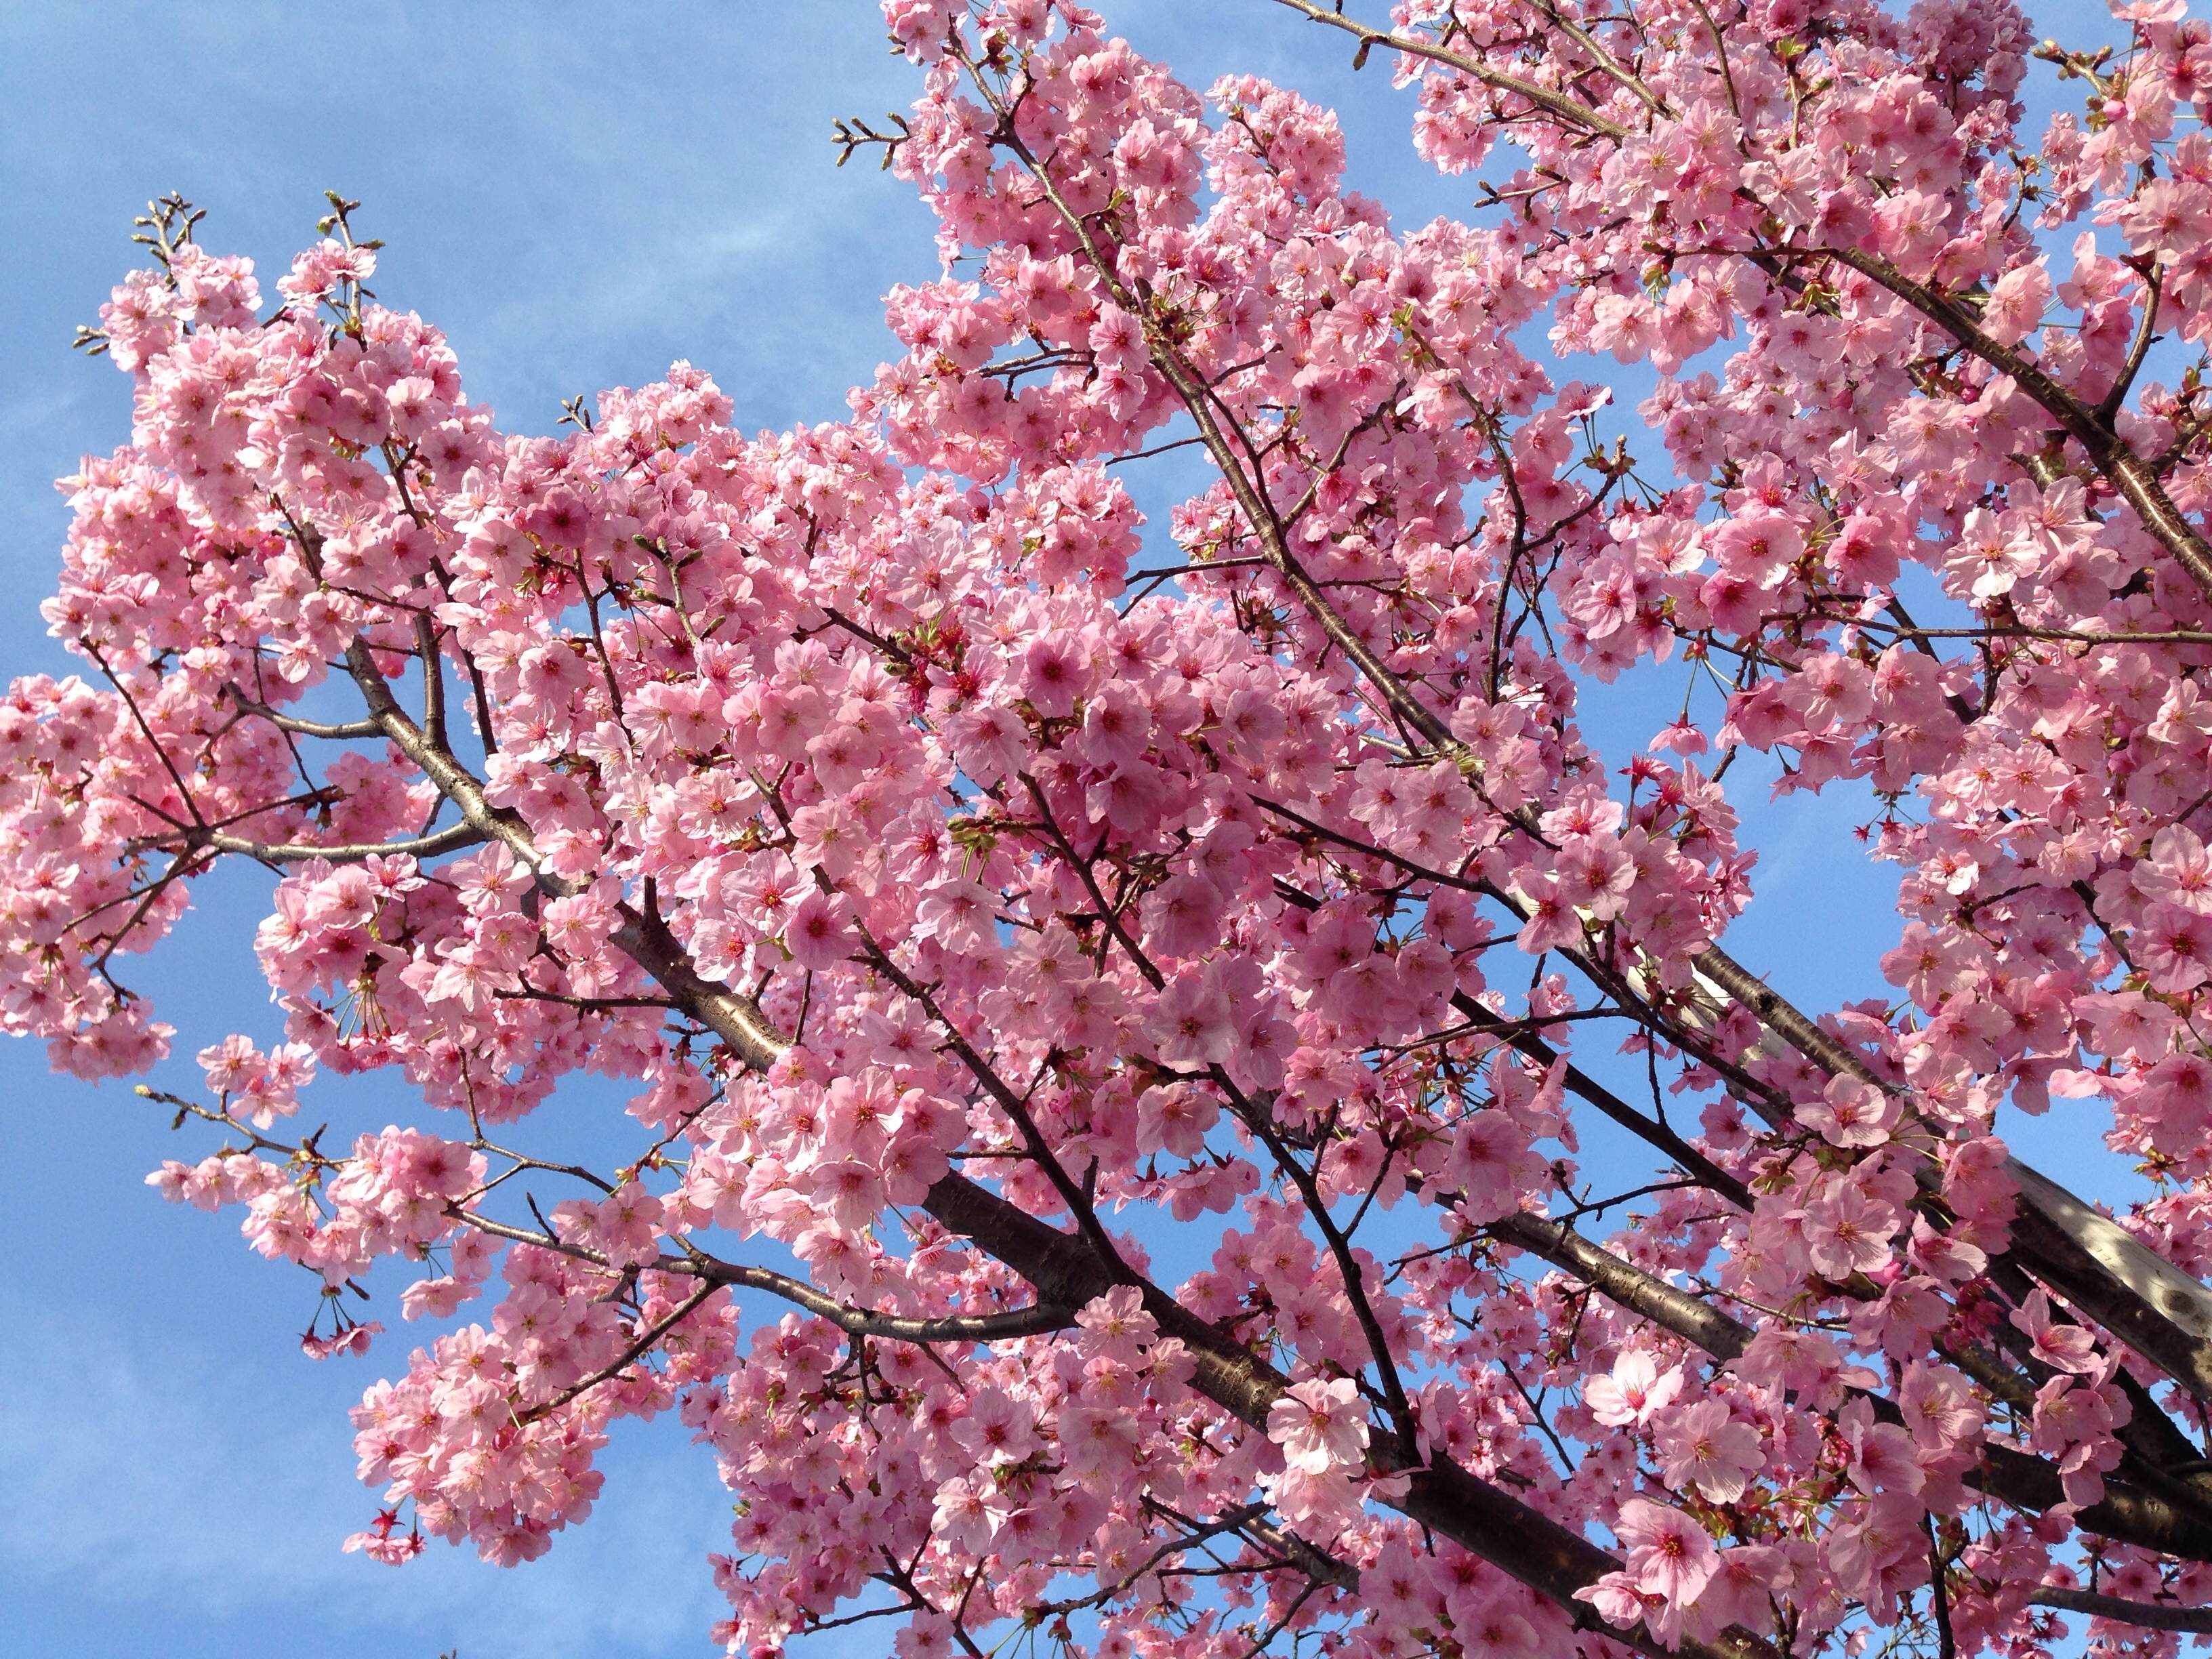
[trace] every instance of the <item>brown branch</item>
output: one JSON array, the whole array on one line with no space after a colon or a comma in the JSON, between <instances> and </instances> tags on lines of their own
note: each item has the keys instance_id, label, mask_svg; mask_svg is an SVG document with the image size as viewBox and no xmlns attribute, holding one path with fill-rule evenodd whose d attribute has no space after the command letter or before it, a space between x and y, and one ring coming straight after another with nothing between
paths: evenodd
<instances>
[{"instance_id":1,"label":"brown branch","mask_svg":"<svg viewBox=\"0 0 2212 1659\"><path fill-rule=\"evenodd\" d=\"M924 1346L937 1344L981 1344L1023 1339L1071 1328L1075 1322L1075 1309L1051 1303L981 1315L906 1316L850 1306L786 1273L770 1268L729 1262L696 1250L684 1256L663 1255L647 1266L656 1271L701 1279L714 1287L753 1290L782 1299L854 1336ZM549 1249L613 1273L617 1271L603 1254L562 1240L549 1232L516 1227L466 1210L451 1209L447 1212L456 1222L488 1235ZM517 1167L553 1169L580 1175L605 1188L607 1183L588 1172L523 1159Z\"/></svg>"},{"instance_id":2,"label":"brown branch","mask_svg":"<svg viewBox=\"0 0 2212 1659\"><path fill-rule=\"evenodd\" d=\"M319 722L283 714L270 705L247 696L234 683L224 688L241 710L267 720L289 733L329 739L355 739L381 736L381 729L374 719L344 722Z\"/></svg>"},{"instance_id":3,"label":"brown branch","mask_svg":"<svg viewBox=\"0 0 2212 1659\"><path fill-rule=\"evenodd\" d=\"M2094 1592L2055 1587L2039 1587L2029 1597L2032 1604L2084 1613L2100 1619L2148 1629L2193 1633L2212 1633L2212 1608L2192 1607L2176 1603L2141 1602Z\"/></svg>"},{"instance_id":4,"label":"brown branch","mask_svg":"<svg viewBox=\"0 0 2212 1659\"><path fill-rule=\"evenodd\" d=\"M1747 1349L1754 1334L1752 1328L1583 1237L1565 1223L1522 1213L1486 1228L1492 1237L1546 1261L1718 1360L1731 1361ZM2074 1518L2081 1529L2191 1560L2212 1560L2212 1525L2194 1512L2131 1485L2107 1480L2104 1498L2077 1511ZM2029 1453L1985 1442L1978 1467L1964 1476L1967 1483L1994 1499L2029 1512L2040 1513L2066 1502L2062 1479L2055 1466ZM1885 1396L1854 1389L1883 1422L1902 1422L1898 1407Z\"/></svg>"},{"instance_id":5,"label":"brown branch","mask_svg":"<svg viewBox=\"0 0 2212 1659\"><path fill-rule=\"evenodd\" d=\"M520 1413L517 1420L526 1426L568 1404L596 1387L621 1375L644 1356L679 1322L697 1309L719 1286L706 1283L668 1315L641 1333L615 1361L550 1399Z\"/></svg>"},{"instance_id":6,"label":"brown branch","mask_svg":"<svg viewBox=\"0 0 2212 1659\"><path fill-rule=\"evenodd\" d=\"M1964 349L2014 380L2087 453L2090 460L2133 508L2147 531L2168 551L2208 599L2212 599L2212 545L2192 526L2167 494L2153 468L2118 433L2108 413L2087 407L2030 358L1990 338L1958 304L1928 287L1905 277L1887 261L1853 248L1823 248L1816 252L1863 273L1945 330Z\"/></svg>"},{"instance_id":7,"label":"brown branch","mask_svg":"<svg viewBox=\"0 0 2212 1659\"><path fill-rule=\"evenodd\" d=\"M370 857L404 855L427 858L480 844L488 838L477 827L464 822L421 836L387 842L366 843L267 843L218 833L198 835L188 832L183 836L187 847L204 847L217 853L243 855L270 864L300 863L319 858L336 863L360 862Z\"/></svg>"},{"instance_id":8,"label":"brown branch","mask_svg":"<svg viewBox=\"0 0 2212 1659\"><path fill-rule=\"evenodd\" d=\"M2021 1196L2008 1254L2200 1400L2212 1402L2212 1291L2040 1173L2012 1158L2005 1164ZM1896 1091L1856 1049L1830 1034L1716 945L1696 958L1695 969L1807 1059L1834 1075L1850 1074L1892 1093Z\"/></svg>"},{"instance_id":9,"label":"brown branch","mask_svg":"<svg viewBox=\"0 0 2212 1659\"><path fill-rule=\"evenodd\" d=\"M2005 638L2095 645L2170 644L2200 646L2212 645L2212 632L2188 629L2172 629L2137 632L2087 630L2014 624L1970 629L1925 629L1914 626L1893 626L1891 630L1897 637L1923 641L1940 639L1983 640ZM1863 628L1888 626L1869 620L1853 619L1852 625Z\"/></svg>"},{"instance_id":10,"label":"brown branch","mask_svg":"<svg viewBox=\"0 0 2212 1659\"><path fill-rule=\"evenodd\" d=\"M1378 45L1406 54L1437 62L1497 90L1514 94L1549 112L1601 136L1620 139L1630 136L1631 129L1610 120L1592 108L1535 82L1499 70L1411 35L1372 27L1329 9L1315 0L1278 0L1312 21L1340 29L1359 39L1363 51Z\"/></svg>"}]
</instances>

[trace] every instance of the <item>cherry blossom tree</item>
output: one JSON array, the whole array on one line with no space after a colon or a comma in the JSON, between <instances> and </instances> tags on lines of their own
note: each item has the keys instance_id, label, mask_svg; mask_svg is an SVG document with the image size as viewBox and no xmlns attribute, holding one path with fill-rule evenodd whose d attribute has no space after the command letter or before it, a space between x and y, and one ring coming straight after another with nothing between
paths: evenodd
<instances>
[{"instance_id":1,"label":"cherry blossom tree","mask_svg":"<svg viewBox=\"0 0 2212 1659\"><path fill-rule=\"evenodd\" d=\"M196 1050L196 1080L149 1093L204 1141L150 1179L313 1277L312 1352L369 1356L354 1438L376 1517L348 1546L398 1564L440 1538L519 1563L589 1510L613 1424L672 1411L737 1498L717 1640L751 1655L842 1622L889 1620L905 1659L1036 1642L1072 1656L1958 1653L2039 1653L2069 1635L2151 1655L2212 1628L2212 32L2171 0L2117 6L2124 50L2039 44L2011 0L1248 0L1251 25L1395 77L1422 155L1466 182L1467 216L1409 228L1346 187L1333 115L1258 78L1190 89L1073 0L884 0L920 94L907 116L840 125L845 155L878 155L937 215L941 271L888 296L896 352L838 422L744 437L735 395L691 367L574 405L561 437L502 434L431 325L370 295L376 256L343 199L268 299L172 199L88 341L134 380L130 443L82 466L51 628L82 670L15 681L0 711L0 1018L81 1077L127 1076ZM1900 885L1887 999L1801 1009L1724 943L1756 887L1736 805L1778 787L1856 793ZM256 946L287 1040L173 1031L125 979L224 860L268 871ZM2066 1113L2142 1167L2148 1197L2110 1216L2009 1156L1998 1107ZM297 1134L325 1077L380 1071L420 1098L415 1126ZM605 1166L549 1156L532 1115L579 1073L617 1081ZM1625 674L1664 690L1640 751L1596 753L1577 697ZM1639 1146L1649 1180L1612 1194L1583 1176L1583 1132ZM1167 448L1202 486L1147 525L1129 486ZM2039 131L2015 98L2032 71L2071 99ZM1611 364L1647 364L1657 390L1608 412Z\"/></svg>"}]
</instances>

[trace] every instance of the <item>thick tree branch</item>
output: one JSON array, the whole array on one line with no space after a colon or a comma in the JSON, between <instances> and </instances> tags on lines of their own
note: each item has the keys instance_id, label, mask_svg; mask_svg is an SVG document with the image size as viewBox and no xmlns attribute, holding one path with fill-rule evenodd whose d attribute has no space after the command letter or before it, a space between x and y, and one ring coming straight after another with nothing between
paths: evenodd
<instances>
[{"instance_id":1,"label":"thick tree branch","mask_svg":"<svg viewBox=\"0 0 2212 1659\"><path fill-rule=\"evenodd\" d=\"M2100 1593L2056 1587L2040 1587L2031 1595L2032 1604L2078 1613L2141 1628L2200 1634L2212 1633L2212 1608L2186 1607L2181 1604L2142 1602Z\"/></svg>"}]
</instances>

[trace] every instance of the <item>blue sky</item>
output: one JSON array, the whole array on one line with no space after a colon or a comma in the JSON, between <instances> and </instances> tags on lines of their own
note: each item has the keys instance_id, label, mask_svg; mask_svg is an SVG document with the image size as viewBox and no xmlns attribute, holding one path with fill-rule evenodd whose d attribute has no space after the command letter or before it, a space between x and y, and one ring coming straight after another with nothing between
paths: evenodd
<instances>
[{"instance_id":1,"label":"blue sky","mask_svg":"<svg viewBox=\"0 0 2212 1659\"><path fill-rule=\"evenodd\" d=\"M878 301L891 284L934 274L927 218L906 188L866 165L834 168L830 118L904 107L915 90L911 67L885 52L872 0L659 5L166 3L42 0L0 14L0 674L68 668L34 610L51 584L67 514L50 481L127 435L127 380L68 346L134 258L129 222L151 195L178 188L210 211L201 240L276 270L312 236L326 186L364 200L360 227L388 242L376 290L449 332L472 398L492 404L507 430L550 431L565 396L651 380L681 356L714 373L750 428L836 417L888 348ZM98 1090L47 1074L40 1048L0 1044L0 1153L11 1176L0 1213L0 1605L27 1651L106 1656L292 1655L619 1659L701 1651L719 1607L701 1558L724 1542L726 1499L673 1423L620 1435L599 1514L534 1568L504 1573L444 1547L398 1573L337 1553L373 1506L353 1477L343 1413L371 1376L404 1351L313 1366L291 1346L309 1309L303 1276L249 1258L228 1221L164 1205L140 1183L159 1158L205 1151L120 1085ZM1409 225L1464 207L1466 191L1417 164L1382 63L1355 78L1340 43L1258 0L1107 0L1113 26L1200 86L1231 69L1268 75L1340 108L1356 182ZM1851 803L1802 798L1751 812L1760 896L1729 946L1815 1007L1882 990L1871 964L1896 935L1891 872L1865 866L1847 842ZM264 883L249 872L202 884L198 912L137 980L181 1033L167 1080L188 1085L191 1051L233 1030L274 1032L248 943ZM1665 723L1680 681L1610 693L1592 724L1622 738ZM365 1084L343 1102L348 1127L410 1117L409 1101ZM2045 30L2102 33L2102 8L2039 7ZM568 1099L548 1110L556 1130L582 1134L592 1102ZM1579 360L1560 378L1607 379L1611 361ZM847 1650L878 1650L865 1626ZM1170 474L1146 492L1164 507Z\"/></svg>"}]
</instances>

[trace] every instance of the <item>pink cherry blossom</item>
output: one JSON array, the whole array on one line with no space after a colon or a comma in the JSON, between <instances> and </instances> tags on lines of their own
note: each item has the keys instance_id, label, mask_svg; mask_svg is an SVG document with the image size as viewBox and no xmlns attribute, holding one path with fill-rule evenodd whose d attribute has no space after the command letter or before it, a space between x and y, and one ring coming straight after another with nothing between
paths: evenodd
<instances>
[{"instance_id":1,"label":"pink cherry blossom","mask_svg":"<svg viewBox=\"0 0 2212 1659\"><path fill-rule=\"evenodd\" d=\"M1901 1112L1897 1103L1872 1085L1848 1075L1830 1079L1819 1102L1797 1108L1799 1120L1817 1129L1832 1145L1847 1147L1871 1147L1885 1142Z\"/></svg>"},{"instance_id":2,"label":"pink cherry blossom","mask_svg":"<svg viewBox=\"0 0 2212 1659\"><path fill-rule=\"evenodd\" d=\"M1662 1373L1649 1353L1634 1350L1625 1352L1616 1359L1609 1374L1591 1378L1584 1389L1584 1398L1596 1420L1613 1427L1640 1425L1669 1405L1680 1391L1683 1381L1680 1372L1672 1368Z\"/></svg>"},{"instance_id":3,"label":"pink cherry blossom","mask_svg":"<svg viewBox=\"0 0 2212 1659\"><path fill-rule=\"evenodd\" d=\"M1340 1471L1343 1465L1358 1463L1370 1440L1364 1407L1359 1401L1356 1384L1347 1377L1328 1381L1315 1379L1292 1385L1269 1409L1267 1435L1282 1450L1285 1463L1291 1468L1321 1474Z\"/></svg>"},{"instance_id":4,"label":"pink cherry blossom","mask_svg":"<svg viewBox=\"0 0 2212 1659\"><path fill-rule=\"evenodd\" d=\"M1718 1568L1718 1554L1709 1534L1682 1512L1638 1498L1623 1504L1615 1531L1628 1549L1626 1570L1639 1593L1657 1596L1678 1609L1695 1601Z\"/></svg>"},{"instance_id":5,"label":"pink cherry blossom","mask_svg":"<svg viewBox=\"0 0 2212 1659\"><path fill-rule=\"evenodd\" d=\"M2082 1327L2055 1320L2047 1292L2037 1288L2009 1317L2010 1322L2030 1337L2035 1357L2057 1370L2078 1374L2094 1373L2099 1367L2094 1334Z\"/></svg>"},{"instance_id":6,"label":"pink cherry blossom","mask_svg":"<svg viewBox=\"0 0 2212 1659\"><path fill-rule=\"evenodd\" d=\"M1711 1503L1726 1504L1739 1498L1764 1461L1758 1433L1749 1424L1734 1419L1725 1401L1708 1398L1662 1420L1657 1437L1662 1469L1668 1482L1677 1487L1693 1486Z\"/></svg>"}]
</instances>

